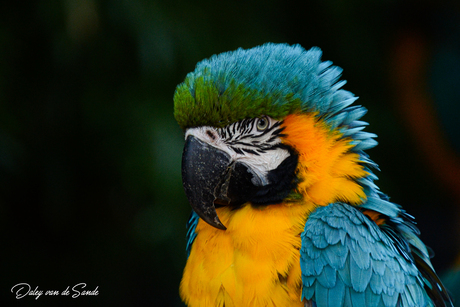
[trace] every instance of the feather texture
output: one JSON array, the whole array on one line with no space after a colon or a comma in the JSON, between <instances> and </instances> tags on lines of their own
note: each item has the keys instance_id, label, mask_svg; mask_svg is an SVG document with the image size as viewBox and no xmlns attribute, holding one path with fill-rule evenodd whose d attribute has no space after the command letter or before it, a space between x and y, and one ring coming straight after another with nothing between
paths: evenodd
<instances>
[{"instance_id":1,"label":"feather texture","mask_svg":"<svg viewBox=\"0 0 460 307\"><path fill-rule=\"evenodd\" d=\"M302 278L309 281L303 283L303 298L315 301L318 306L387 306L431 306L431 301L425 291L424 286L415 263L403 257L395 246L395 242L371 220L361 213L359 209L343 203L337 203L324 207L320 207L309 216L302 234L301 262ZM342 240L327 239L335 234L330 228L347 233ZM337 298L333 302L326 293L334 288ZM318 237L324 237L326 240L319 240ZM332 242L327 244L323 242Z\"/></svg>"},{"instance_id":2,"label":"feather texture","mask_svg":"<svg viewBox=\"0 0 460 307\"><path fill-rule=\"evenodd\" d=\"M174 97L174 115L182 129L204 125L222 127L239 120L267 115L279 120L290 114L304 112L315 113L333 127L350 124L366 112L363 107L353 107L347 112L342 112L357 99L352 93L341 89L345 82L339 80L342 70L328 61L321 62L321 49L314 47L307 51L298 45L276 44L268 43L248 50L240 49L215 55L197 64L195 71L188 74L184 82L177 87Z\"/></svg>"},{"instance_id":3,"label":"feather texture","mask_svg":"<svg viewBox=\"0 0 460 307\"><path fill-rule=\"evenodd\" d=\"M257 208L249 202L234 210L226 207L218 208L218 214L228 228L226 232L212 228L192 213L188 224L187 241L188 260L181 286L181 295L190 306L347 306L405 307L418 306L452 306L449 295L432 268L428 249L418 237L419 232L410 216L398 205L391 203L374 182L378 177L372 172L379 168L364 151L377 145L375 134L363 131L368 124L360 119L367 111L363 106L353 105L357 97L342 88L346 82L339 79L343 70L328 61L321 61L321 50L315 47L307 51L298 45L274 44L269 43L247 50L240 49L216 55L197 64L195 71L188 74L184 82L177 87L174 97L174 116L183 129L200 126L224 127L236 122L266 115L282 122L281 142L298 155L295 186L284 201L264 208Z\"/></svg>"}]
</instances>

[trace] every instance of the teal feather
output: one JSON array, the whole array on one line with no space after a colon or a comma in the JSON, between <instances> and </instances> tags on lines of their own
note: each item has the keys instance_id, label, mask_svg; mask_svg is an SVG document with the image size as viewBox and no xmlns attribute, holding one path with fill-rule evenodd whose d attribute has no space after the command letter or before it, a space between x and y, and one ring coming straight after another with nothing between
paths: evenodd
<instances>
[{"instance_id":1,"label":"teal feather","mask_svg":"<svg viewBox=\"0 0 460 307\"><path fill-rule=\"evenodd\" d=\"M344 90L340 91L337 90L346 83L345 82L344 80L343 83L339 82L336 84L338 85L333 88L338 91L335 94L334 99L331 104L329 110L329 114L331 115L326 115L326 117L332 116L337 113L354 103L358 98L353 96L354 95L349 92Z\"/></svg>"},{"instance_id":2,"label":"teal feather","mask_svg":"<svg viewBox=\"0 0 460 307\"><path fill-rule=\"evenodd\" d=\"M385 263L383 261L377 260L373 257L374 261L372 263L373 272L378 275L383 276L383 275L385 271Z\"/></svg>"},{"instance_id":3,"label":"teal feather","mask_svg":"<svg viewBox=\"0 0 460 307\"><path fill-rule=\"evenodd\" d=\"M369 283L369 287L371 290L372 291L368 291L379 295L383 293L384 289L386 289L386 287L383 282L383 274L372 274L371 279Z\"/></svg>"},{"instance_id":4,"label":"teal feather","mask_svg":"<svg viewBox=\"0 0 460 307\"><path fill-rule=\"evenodd\" d=\"M344 303L343 306L353 306L353 302L352 301L350 292L350 288L346 288L345 291Z\"/></svg>"},{"instance_id":5,"label":"teal feather","mask_svg":"<svg viewBox=\"0 0 460 307\"><path fill-rule=\"evenodd\" d=\"M359 132L365 128L364 126L359 126L355 128L344 129L344 131L342 131L344 137L350 137L354 135Z\"/></svg>"},{"instance_id":6,"label":"teal feather","mask_svg":"<svg viewBox=\"0 0 460 307\"><path fill-rule=\"evenodd\" d=\"M333 268L329 265L325 265L321 274L319 275L318 276L317 280L321 285L322 286L329 289L334 287L336 283L337 275L337 270Z\"/></svg>"},{"instance_id":7,"label":"teal feather","mask_svg":"<svg viewBox=\"0 0 460 307\"><path fill-rule=\"evenodd\" d=\"M331 114L330 116L326 116L325 119L329 121L331 131L336 129L342 125L347 115L346 113L341 113L337 114ZM346 128L344 128L340 130L346 130Z\"/></svg>"},{"instance_id":8,"label":"teal feather","mask_svg":"<svg viewBox=\"0 0 460 307\"><path fill-rule=\"evenodd\" d=\"M195 230L199 220L199 216L194 212L196 211L192 211L189 220L187 224L187 233L186 238L187 242L186 247L187 257L189 256L191 251L192 245L195 239L197 234L196 234Z\"/></svg>"},{"instance_id":9,"label":"teal feather","mask_svg":"<svg viewBox=\"0 0 460 307\"><path fill-rule=\"evenodd\" d=\"M353 261L351 261L350 273L351 277L352 285L353 289L357 292L364 292L368 286L373 273L372 268L369 261L369 266L366 268L361 268L357 266L355 266Z\"/></svg>"},{"instance_id":10,"label":"teal feather","mask_svg":"<svg viewBox=\"0 0 460 307\"><path fill-rule=\"evenodd\" d=\"M310 214L302 234L301 261L303 284L302 297L316 302L317 306L329 306L329 292L340 283L344 285L344 294L342 304L335 302L336 306L384 306L389 307L426 306L429 302L423 281L413 261L402 256L399 249L395 247L396 242L376 224L361 213L360 208L356 208L346 204L338 203L324 207L320 207ZM346 234L344 240L338 240L335 232L330 229L343 230ZM316 246L315 259L311 258L308 251L309 246ZM333 236L333 239L318 240L318 236ZM405 230L412 231L412 227L406 227ZM380 295L382 299L375 297Z\"/></svg>"},{"instance_id":11,"label":"teal feather","mask_svg":"<svg viewBox=\"0 0 460 307\"><path fill-rule=\"evenodd\" d=\"M337 270L342 269L344 266L347 259L348 251L345 249L341 248L341 244L336 244L332 245L323 251L324 255L327 259L327 264L328 262L331 266L331 267Z\"/></svg>"},{"instance_id":12,"label":"teal feather","mask_svg":"<svg viewBox=\"0 0 460 307\"><path fill-rule=\"evenodd\" d=\"M317 275L316 270L315 272L315 267L306 262L301 262L301 270L304 277L305 275L305 278L312 278ZM308 282L308 280L307 279L305 284L311 285L312 283L313 282ZM316 281L316 276L315 279Z\"/></svg>"},{"instance_id":13,"label":"teal feather","mask_svg":"<svg viewBox=\"0 0 460 307\"><path fill-rule=\"evenodd\" d=\"M400 212L401 211L401 207L395 204L379 198L380 197L368 197L367 201L360 207L378 212L379 212L387 216L392 218L396 218Z\"/></svg>"},{"instance_id":14,"label":"teal feather","mask_svg":"<svg viewBox=\"0 0 460 307\"><path fill-rule=\"evenodd\" d=\"M367 132L363 132L361 131L353 134L353 139L356 140L364 140L372 138L377 137L377 135L372 133Z\"/></svg>"},{"instance_id":15,"label":"teal feather","mask_svg":"<svg viewBox=\"0 0 460 307\"><path fill-rule=\"evenodd\" d=\"M400 267L396 266L393 267L387 266L385 272L383 276L383 280L388 290L386 291L392 291L392 287L393 289L395 286L395 271L400 269L398 268Z\"/></svg>"},{"instance_id":16,"label":"teal feather","mask_svg":"<svg viewBox=\"0 0 460 307\"><path fill-rule=\"evenodd\" d=\"M385 292L381 294L382 298L382 299L386 307L387 306L397 306L397 304L399 297L399 293L394 295L390 295ZM407 303L406 305L400 305L406 307L408 307ZM425 306L425 302L424 305L419 305L421 306Z\"/></svg>"},{"instance_id":17,"label":"teal feather","mask_svg":"<svg viewBox=\"0 0 460 307\"><path fill-rule=\"evenodd\" d=\"M315 295L315 288L314 286L310 286L301 294L307 299L305 300L309 300L308 298L312 299L311 298Z\"/></svg>"},{"instance_id":18,"label":"teal feather","mask_svg":"<svg viewBox=\"0 0 460 307\"><path fill-rule=\"evenodd\" d=\"M371 291L366 291L365 294L365 306L384 306L383 303L382 301L381 303L381 295L375 293Z\"/></svg>"},{"instance_id":19,"label":"teal feather","mask_svg":"<svg viewBox=\"0 0 460 307\"><path fill-rule=\"evenodd\" d=\"M365 293L361 292L357 292L353 291L350 290L350 293L352 304L351 306L366 306Z\"/></svg>"},{"instance_id":20,"label":"teal feather","mask_svg":"<svg viewBox=\"0 0 460 307\"><path fill-rule=\"evenodd\" d=\"M315 274L317 276L321 275L323 273L323 269L326 264L327 264L324 258L322 257L318 257L314 263L313 265Z\"/></svg>"},{"instance_id":21,"label":"teal feather","mask_svg":"<svg viewBox=\"0 0 460 307\"><path fill-rule=\"evenodd\" d=\"M351 267L351 271L356 270L368 270L370 267L370 254L364 252L358 247L358 243L355 241L351 241L349 245L350 249L351 260L350 263Z\"/></svg>"},{"instance_id":22,"label":"teal feather","mask_svg":"<svg viewBox=\"0 0 460 307\"><path fill-rule=\"evenodd\" d=\"M345 299L345 290L346 288L344 283L340 280L338 280L334 287L329 291L328 300L328 306L330 307L343 306Z\"/></svg>"},{"instance_id":23,"label":"teal feather","mask_svg":"<svg viewBox=\"0 0 460 307\"><path fill-rule=\"evenodd\" d=\"M352 284L350 270L350 256L348 255L344 264L343 269L338 269L339 275L341 279L347 287L348 288L352 288Z\"/></svg>"},{"instance_id":24,"label":"teal feather","mask_svg":"<svg viewBox=\"0 0 460 307\"><path fill-rule=\"evenodd\" d=\"M349 124L349 126L350 128L361 127L361 126L364 127L368 125L369 125L369 123L362 121L356 120Z\"/></svg>"},{"instance_id":25,"label":"teal feather","mask_svg":"<svg viewBox=\"0 0 460 307\"><path fill-rule=\"evenodd\" d=\"M325 230L325 240L326 240L328 245L333 245L344 239L344 238L346 234L343 230L330 227L326 226Z\"/></svg>"},{"instance_id":26,"label":"teal feather","mask_svg":"<svg viewBox=\"0 0 460 307\"><path fill-rule=\"evenodd\" d=\"M350 143L354 145L352 151L357 152L367 150L374 147L378 144L378 142L372 139L366 139L362 140L354 140Z\"/></svg>"},{"instance_id":27,"label":"teal feather","mask_svg":"<svg viewBox=\"0 0 460 307\"><path fill-rule=\"evenodd\" d=\"M359 119L367 113L367 109L361 106L357 106L359 105L355 106L351 106L344 110L347 112L343 112L347 115L345 118L343 122L343 124L348 125L352 123L354 121Z\"/></svg>"},{"instance_id":28,"label":"teal feather","mask_svg":"<svg viewBox=\"0 0 460 307\"><path fill-rule=\"evenodd\" d=\"M321 256L321 250L316 247L312 242L313 241L308 241L310 242L306 243L306 246L304 246L303 250L307 252L309 256L313 259L316 259Z\"/></svg>"},{"instance_id":29,"label":"teal feather","mask_svg":"<svg viewBox=\"0 0 460 307\"><path fill-rule=\"evenodd\" d=\"M407 285L407 289L409 290L406 296L409 302L412 306L416 306L416 302L415 298L422 296L423 294L420 289L413 284L409 284L411 285Z\"/></svg>"},{"instance_id":30,"label":"teal feather","mask_svg":"<svg viewBox=\"0 0 460 307\"><path fill-rule=\"evenodd\" d=\"M323 286L318 282L316 282L315 285L315 295L323 298L322 302L318 302L320 301L316 300L317 307L324 307L328 306L328 297L329 289Z\"/></svg>"},{"instance_id":31,"label":"teal feather","mask_svg":"<svg viewBox=\"0 0 460 307\"><path fill-rule=\"evenodd\" d=\"M318 235L313 235L312 237L312 241L315 247L319 248L320 249L324 248L329 245L325 237L326 236Z\"/></svg>"},{"instance_id":32,"label":"teal feather","mask_svg":"<svg viewBox=\"0 0 460 307\"><path fill-rule=\"evenodd\" d=\"M312 287L312 285L316 282L317 278L313 276L306 276L304 275L302 279L302 283L308 287Z\"/></svg>"},{"instance_id":33,"label":"teal feather","mask_svg":"<svg viewBox=\"0 0 460 307\"><path fill-rule=\"evenodd\" d=\"M413 307L411 306L415 306L415 304L411 297L409 296L411 295L406 294L402 294L401 296L401 300L403 303L403 305Z\"/></svg>"}]
</instances>

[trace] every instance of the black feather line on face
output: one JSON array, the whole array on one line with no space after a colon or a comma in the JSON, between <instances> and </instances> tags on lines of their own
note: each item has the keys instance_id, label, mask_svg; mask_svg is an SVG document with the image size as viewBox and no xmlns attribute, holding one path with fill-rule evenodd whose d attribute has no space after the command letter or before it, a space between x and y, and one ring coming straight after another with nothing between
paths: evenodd
<instances>
[{"instance_id":1,"label":"black feather line on face","mask_svg":"<svg viewBox=\"0 0 460 307\"><path fill-rule=\"evenodd\" d=\"M227 142L230 146L239 145L245 146L249 146L251 147L253 146L252 143L244 142L240 140L242 139L238 139L238 140Z\"/></svg>"},{"instance_id":2,"label":"black feather line on face","mask_svg":"<svg viewBox=\"0 0 460 307\"><path fill-rule=\"evenodd\" d=\"M244 148L240 149L244 152L245 152L259 156L259 153L258 153L254 150L246 148Z\"/></svg>"},{"instance_id":3,"label":"black feather line on face","mask_svg":"<svg viewBox=\"0 0 460 307\"><path fill-rule=\"evenodd\" d=\"M254 138L260 135L250 134L246 134L242 136L237 139L241 140L249 138Z\"/></svg>"},{"instance_id":4,"label":"black feather line on face","mask_svg":"<svg viewBox=\"0 0 460 307\"><path fill-rule=\"evenodd\" d=\"M230 147L235 153L243 155L244 154L243 150L237 147L231 146Z\"/></svg>"},{"instance_id":5,"label":"black feather line on face","mask_svg":"<svg viewBox=\"0 0 460 307\"><path fill-rule=\"evenodd\" d=\"M223 128L219 128L218 132L221 138L225 141L230 143L235 141L240 140L251 138L255 138L263 136L267 134L272 133L272 138L268 141L275 141L276 137L281 136L281 132L285 129L283 128L278 128L284 122L280 121L276 121L273 125L262 132L258 134L256 133L249 133L253 130L258 118L251 119L245 119L241 121L231 124ZM272 131L277 128L277 130Z\"/></svg>"},{"instance_id":6,"label":"black feather line on face","mask_svg":"<svg viewBox=\"0 0 460 307\"><path fill-rule=\"evenodd\" d=\"M265 175L264 181L269 183L262 185L257 183L258 179L256 174L251 170L251 166L242 162L236 162L231 166L232 170L232 175L229 179L228 186L228 195L231 200L231 204L225 204L236 208L249 201L254 206L261 206L282 203L295 188L297 184L296 172L298 160L298 154L294 149L287 145L280 143L277 139L282 133L285 127L281 127L283 121L276 121L264 131L255 131L255 126L260 118L253 118L243 120L218 129L217 130L223 142L232 150L236 153L241 155L248 154L259 156L263 154L270 154L270 151L282 149L288 151L289 155L274 169L270 170Z\"/></svg>"}]
</instances>

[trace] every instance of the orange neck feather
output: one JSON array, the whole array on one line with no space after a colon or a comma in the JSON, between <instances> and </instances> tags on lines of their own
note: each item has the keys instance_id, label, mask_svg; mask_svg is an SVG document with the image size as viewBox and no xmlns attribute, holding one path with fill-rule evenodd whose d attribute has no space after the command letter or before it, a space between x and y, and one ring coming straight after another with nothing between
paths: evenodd
<instances>
[{"instance_id":1,"label":"orange neck feather","mask_svg":"<svg viewBox=\"0 0 460 307\"><path fill-rule=\"evenodd\" d=\"M297 176L300 181L296 192L300 194L306 203L324 206L336 202L341 201L356 205L363 203L366 197L362 187L354 180L369 175L359 163L359 155L348 151L354 146L350 144L351 139L343 138L339 132L331 131L324 122L317 120L313 114L293 114L286 117L283 124L285 136L282 141L296 150L299 155L299 161L297 171Z\"/></svg>"}]
</instances>

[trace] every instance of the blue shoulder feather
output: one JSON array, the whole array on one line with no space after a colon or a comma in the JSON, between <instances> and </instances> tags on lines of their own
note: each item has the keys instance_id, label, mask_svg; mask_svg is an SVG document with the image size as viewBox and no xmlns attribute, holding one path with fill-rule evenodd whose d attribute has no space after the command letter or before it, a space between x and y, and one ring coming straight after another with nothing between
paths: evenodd
<instances>
[{"instance_id":1,"label":"blue shoulder feather","mask_svg":"<svg viewBox=\"0 0 460 307\"><path fill-rule=\"evenodd\" d=\"M316 302L317 306L386 306L399 306L403 307L414 306L434 306L425 289L424 280L413 258L402 256L398 243L357 208L346 204L338 203L316 209L308 218L302 237L301 259L302 279L303 285L302 298Z\"/></svg>"}]
</instances>

